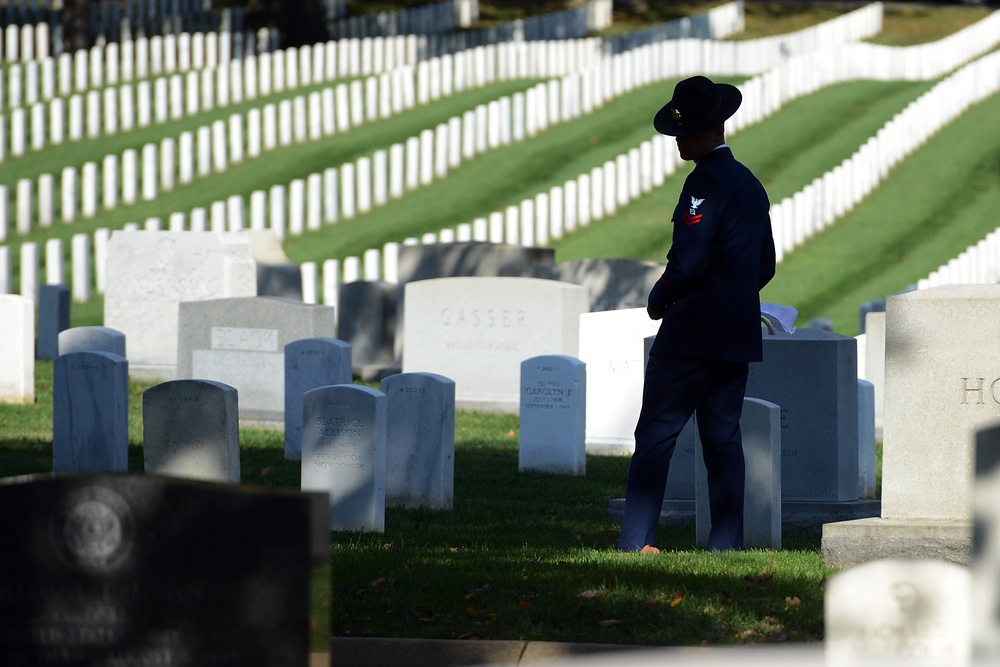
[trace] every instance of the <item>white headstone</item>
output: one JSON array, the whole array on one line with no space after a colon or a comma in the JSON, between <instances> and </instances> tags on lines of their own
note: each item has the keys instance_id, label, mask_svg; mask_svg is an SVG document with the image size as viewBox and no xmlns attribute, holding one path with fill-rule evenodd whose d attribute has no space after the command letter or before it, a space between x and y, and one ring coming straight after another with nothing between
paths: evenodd
<instances>
[{"instance_id":1,"label":"white headstone","mask_svg":"<svg viewBox=\"0 0 1000 667\"><path fill-rule=\"evenodd\" d=\"M0 375L0 403L31 404L35 402L35 315L33 301L26 297L9 294L0 294Z\"/></svg>"},{"instance_id":2,"label":"white headstone","mask_svg":"<svg viewBox=\"0 0 1000 667\"><path fill-rule=\"evenodd\" d=\"M586 473L585 417L587 388L585 363L577 358L564 355L541 355L521 361L520 435L519 444L519 469L569 475L582 475Z\"/></svg>"}]
</instances>

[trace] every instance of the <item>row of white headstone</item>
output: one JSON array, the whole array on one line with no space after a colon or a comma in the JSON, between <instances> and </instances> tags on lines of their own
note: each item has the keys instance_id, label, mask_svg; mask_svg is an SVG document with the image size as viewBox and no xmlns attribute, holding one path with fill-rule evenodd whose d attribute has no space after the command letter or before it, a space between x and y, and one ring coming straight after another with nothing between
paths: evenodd
<instances>
[{"instance_id":1,"label":"row of white headstone","mask_svg":"<svg viewBox=\"0 0 1000 667\"><path fill-rule=\"evenodd\" d=\"M440 243L477 241L543 247L569 233L612 214L621 206L663 184L666 177L675 171L680 161L668 140L661 135L561 185L475 221L407 240L403 243ZM243 230L272 231L281 239L288 231L299 235L306 229L314 230L371 205L371 161L361 158L358 179L352 163L296 180L287 187L274 185L268 192L256 191L250 197L249 213L242 196L236 195L192 211L189 220L182 212L171 215L165 226L159 218L148 219L141 228L147 230L238 232ZM337 285L358 280L381 280L395 284L399 243L390 243L379 249L369 249L363 256L323 262L321 275L315 262L302 266L304 301L335 305ZM74 235L71 247L72 291L73 300L85 303L91 296L91 280L96 279L97 293L103 293L104 267L109 229L95 231L93 244L85 234ZM20 282L22 295L33 297L40 283L38 245L28 241L20 246ZM65 249L61 239L50 239L45 246L45 284L65 284ZM7 247L0 248L0 293L10 290L10 256ZM375 188L375 197L385 197L385 164L382 160L380 186ZM139 225L131 224L126 229L140 229Z\"/></svg>"},{"instance_id":2,"label":"row of white headstone","mask_svg":"<svg viewBox=\"0 0 1000 667\"><path fill-rule=\"evenodd\" d=\"M816 179L802 190L772 207L772 220L779 259L850 210L878 186L892 168L941 129L972 106L1000 90L1000 53L992 53L960 69L913 102L888 122L850 157L833 170Z\"/></svg>"},{"instance_id":3,"label":"row of white headstone","mask_svg":"<svg viewBox=\"0 0 1000 667\"><path fill-rule=\"evenodd\" d=\"M27 93L28 108L19 106L8 113L6 123L0 121L0 134L9 136L10 148L0 135L0 159L23 156L28 150L39 151L50 145L60 145L67 139L76 141L123 133L248 101L337 79L337 59L336 50L305 47L293 55L292 50L232 61L227 65L129 84L53 98L47 102L37 102L37 93ZM420 104L498 80L563 75L591 65L599 60L596 40L578 40L554 43L525 43L478 48L421 62L415 69L405 64L364 80L339 85L364 86L366 90L388 89L388 83L409 80L408 86L415 87ZM22 88L19 71L9 72L11 99L22 100ZM26 90L37 90L37 71L29 68ZM51 90L51 80L44 77L43 90Z\"/></svg>"},{"instance_id":4,"label":"row of white headstone","mask_svg":"<svg viewBox=\"0 0 1000 667\"><path fill-rule=\"evenodd\" d=\"M148 125L152 117L159 123L219 107L341 77L385 71L417 63L416 42L408 38L395 38L383 52L378 41L369 39L322 43L210 65L203 69L138 83L135 92L129 83L116 90L92 91L87 95L87 137L116 133ZM417 84L420 102L497 80L532 77L561 76L593 65L600 59L601 40L591 39L509 43L476 48L418 63ZM62 143L65 107L70 107L71 140L83 139L83 98L75 98L71 92L74 80L78 94L87 90L88 82L96 88L119 79L117 60L109 59L106 65L100 58L81 50L72 59L65 53L58 61L58 77L53 59L28 63L23 74L20 65L12 65L8 72L11 154L15 157L24 153L24 141L16 138L24 134L27 111L17 112L24 104L31 107L32 149L39 150L45 146L44 119L49 116L53 143ZM652 66L663 77L698 70L688 60L694 52L705 70L760 72L805 49L813 42L828 43L861 38L874 33L881 20L881 5L872 5L815 27L784 36L741 42L714 42L704 55L701 40L671 40L660 43L661 49L642 48L643 55L668 63L668 69ZM646 58L632 60L634 70L641 67ZM51 108L39 107L39 98L51 101ZM102 98L105 109L103 126L99 108ZM5 85L0 71L0 104ZM56 88L63 103L56 102ZM133 117L138 106L138 121Z\"/></svg>"}]
</instances>

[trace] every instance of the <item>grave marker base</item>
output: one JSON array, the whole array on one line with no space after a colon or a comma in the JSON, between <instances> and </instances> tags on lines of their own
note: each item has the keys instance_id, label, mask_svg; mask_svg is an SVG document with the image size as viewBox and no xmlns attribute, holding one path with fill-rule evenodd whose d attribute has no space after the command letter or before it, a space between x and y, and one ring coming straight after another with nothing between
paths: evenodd
<instances>
[{"instance_id":1,"label":"grave marker base","mask_svg":"<svg viewBox=\"0 0 1000 667\"><path fill-rule=\"evenodd\" d=\"M954 520L908 519L888 519L877 517L823 524L821 549L823 566L832 567L848 567L871 561L892 558L931 558L969 565L972 545L972 522Z\"/></svg>"}]
</instances>

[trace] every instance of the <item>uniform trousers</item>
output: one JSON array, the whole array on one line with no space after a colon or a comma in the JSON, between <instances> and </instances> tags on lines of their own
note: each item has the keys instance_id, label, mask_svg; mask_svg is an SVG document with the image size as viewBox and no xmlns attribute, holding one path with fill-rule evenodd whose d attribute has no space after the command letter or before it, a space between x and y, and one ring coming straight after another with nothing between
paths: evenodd
<instances>
[{"instance_id":1,"label":"uniform trousers","mask_svg":"<svg viewBox=\"0 0 1000 667\"><path fill-rule=\"evenodd\" d=\"M739 422L747 381L749 364L679 357L672 355L651 354L646 368L641 409L635 432L635 451L631 459L624 514L618 548L622 551L634 551L653 544L657 531L669 467L679 433L694 413L696 417L708 476L711 526L708 550L742 549L745 467Z\"/></svg>"}]
</instances>

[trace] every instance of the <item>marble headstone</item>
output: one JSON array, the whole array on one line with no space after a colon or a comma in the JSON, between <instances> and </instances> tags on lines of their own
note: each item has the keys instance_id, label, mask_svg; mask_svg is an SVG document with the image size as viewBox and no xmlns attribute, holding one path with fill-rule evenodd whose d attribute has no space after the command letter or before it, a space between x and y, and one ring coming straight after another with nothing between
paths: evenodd
<instances>
[{"instance_id":1,"label":"marble headstone","mask_svg":"<svg viewBox=\"0 0 1000 667\"><path fill-rule=\"evenodd\" d=\"M781 550L781 449L780 408L775 404L752 398L745 398L740 422L746 470L744 500L744 548ZM695 487L696 513L696 543L700 546L707 546L711 527L706 470L703 459L702 445L695 426L691 424L696 437L696 460Z\"/></svg>"},{"instance_id":2,"label":"marble headstone","mask_svg":"<svg viewBox=\"0 0 1000 667\"><path fill-rule=\"evenodd\" d=\"M398 286L379 281L352 281L338 287L337 336L351 345L353 369L355 373L365 379L376 372L376 368L384 368L399 362L395 361L395 334L397 326L397 316Z\"/></svg>"},{"instance_id":3,"label":"marble headstone","mask_svg":"<svg viewBox=\"0 0 1000 667\"><path fill-rule=\"evenodd\" d=\"M145 391L142 396L144 469L146 473L212 481L237 483L241 480L237 390L227 385L207 380L177 380L158 384Z\"/></svg>"},{"instance_id":4,"label":"marble headstone","mask_svg":"<svg viewBox=\"0 0 1000 667\"><path fill-rule=\"evenodd\" d=\"M829 667L880 666L895 664L934 666L969 664L971 655L971 617L972 577L968 568L948 562L926 559L890 559L866 563L836 574L827 580L824 600L825 634L825 653Z\"/></svg>"},{"instance_id":5,"label":"marble headstone","mask_svg":"<svg viewBox=\"0 0 1000 667\"><path fill-rule=\"evenodd\" d=\"M454 485L455 413L455 383L451 379L432 373L399 373L383 378L380 387L386 398L387 409L386 502L389 507L426 507L432 509L451 509L453 505Z\"/></svg>"},{"instance_id":6,"label":"marble headstone","mask_svg":"<svg viewBox=\"0 0 1000 667\"><path fill-rule=\"evenodd\" d=\"M584 475L586 471L585 416L587 391L586 364L579 359L565 355L542 355L524 360L521 364L519 470L544 472L568 475Z\"/></svg>"},{"instance_id":7,"label":"marble headstone","mask_svg":"<svg viewBox=\"0 0 1000 667\"><path fill-rule=\"evenodd\" d=\"M123 333L105 326L94 325L88 326L73 327L60 332L58 339L58 348L59 354L65 354L83 351L103 351L127 358L125 337Z\"/></svg>"},{"instance_id":8,"label":"marble headstone","mask_svg":"<svg viewBox=\"0 0 1000 667\"><path fill-rule=\"evenodd\" d=\"M329 497L329 517L331 530L356 530L383 532L385 523L387 441L386 396L381 392L364 386L336 385L309 390L303 396L303 412L301 486L303 491L328 493Z\"/></svg>"},{"instance_id":9,"label":"marble headstone","mask_svg":"<svg viewBox=\"0 0 1000 667\"><path fill-rule=\"evenodd\" d=\"M598 258L561 262L555 265L532 267L532 277L554 279L581 285L587 287L590 298L590 310L594 312L638 308L645 309L650 288L663 273L663 265L655 262L620 258Z\"/></svg>"},{"instance_id":10,"label":"marble headstone","mask_svg":"<svg viewBox=\"0 0 1000 667\"><path fill-rule=\"evenodd\" d=\"M284 348L285 425L284 432L285 459L300 461L302 456L303 396L307 391L324 386L350 384L352 380L351 368L352 346L342 340L326 337L303 338L289 343Z\"/></svg>"},{"instance_id":11,"label":"marble headstone","mask_svg":"<svg viewBox=\"0 0 1000 667\"><path fill-rule=\"evenodd\" d=\"M128 471L128 362L122 357L104 352L77 352L55 357L53 374L53 472Z\"/></svg>"},{"instance_id":12,"label":"marble headstone","mask_svg":"<svg viewBox=\"0 0 1000 667\"><path fill-rule=\"evenodd\" d=\"M0 403L30 404L35 402L35 362L34 355L35 333L35 321L34 302L29 298L16 295L0 294Z\"/></svg>"}]
</instances>

